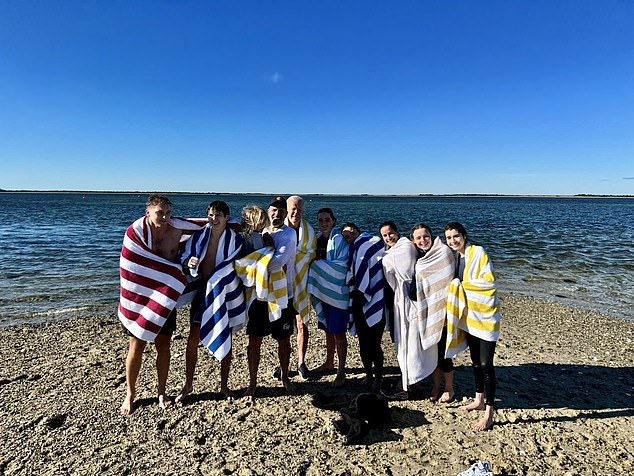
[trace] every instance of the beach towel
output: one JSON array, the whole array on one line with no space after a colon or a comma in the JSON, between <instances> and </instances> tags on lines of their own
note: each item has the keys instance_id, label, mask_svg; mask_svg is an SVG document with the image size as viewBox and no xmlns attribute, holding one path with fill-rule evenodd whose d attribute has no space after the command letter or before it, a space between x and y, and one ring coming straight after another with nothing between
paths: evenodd
<instances>
[{"instance_id":1,"label":"beach towel","mask_svg":"<svg viewBox=\"0 0 634 476\"><path fill-rule=\"evenodd\" d=\"M311 303L321 325L326 326L326 319L322 303L322 301L334 307L345 310L349 309L349 290L346 280L348 270L349 246L337 228L332 228L327 245L326 259L313 261L309 269L307 289L311 297Z\"/></svg>"},{"instance_id":2,"label":"beach towel","mask_svg":"<svg viewBox=\"0 0 634 476\"><path fill-rule=\"evenodd\" d=\"M310 314L310 301L309 294L307 289L308 273L310 266L314 259L316 254L316 235L311 225L304 218L300 224L295 260L295 274L293 284L293 292L294 306L297 312L302 318L304 323L308 322ZM288 219L286 223L288 226Z\"/></svg>"},{"instance_id":3,"label":"beach towel","mask_svg":"<svg viewBox=\"0 0 634 476\"><path fill-rule=\"evenodd\" d=\"M235 261L234 266L237 275L244 285L245 289L247 305L247 310L254 299L268 302L269 318L270 322L278 320L282 314L282 310L288 306L288 290L286 276L283 269L275 271L269 271L268 266L275 252L274 247L268 246L254 251L242 258Z\"/></svg>"},{"instance_id":4,"label":"beach towel","mask_svg":"<svg viewBox=\"0 0 634 476\"><path fill-rule=\"evenodd\" d=\"M187 283L180 264L164 259L152 250L152 233L147 217L141 217L128 227L124 236L120 259L120 300L118 308L118 316L123 325L134 337L147 342L153 342L175 306ZM170 224L176 228L189 231L201 230L200 221L172 218Z\"/></svg>"},{"instance_id":5,"label":"beach towel","mask_svg":"<svg viewBox=\"0 0 634 476\"><path fill-rule=\"evenodd\" d=\"M423 257L418 259L415 267L416 273L416 279L418 326L421 337L422 348L426 350L439 343L445 322L446 314L448 287L454 275L455 265L455 259L452 250L442 242L437 236L431 248Z\"/></svg>"},{"instance_id":6,"label":"beach towel","mask_svg":"<svg viewBox=\"0 0 634 476\"><path fill-rule=\"evenodd\" d=\"M237 332L244 324L246 320L246 309L243 288L234 269L233 264L243 247L243 240L240 234L227 227L219 239L215 260L215 267L204 285L205 296L202 305L197 308L197 317L201 321L200 336L201 342L218 360L222 360L231 350L231 332ZM208 223L203 229L195 233L186 243L181 255L181 260L184 264L191 256L200 259L199 264L206 255L211 236L211 227ZM198 278L198 267L189 269L193 278Z\"/></svg>"},{"instance_id":7,"label":"beach towel","mask_svg":"<svg viewBox=\"0 0 634 476\"><path fill-rule=\"evenodd\" d=\"M350 247L351 262L346 281L351 284L350 291L355 289L361 292L363 296L363 311L368 326L372 327L381 321L383 315L384 299L384 275L381 261L384 255L384 246L381 238L365 233L361 233ZM355 331L352 327L349 332L354 335Z\"/></svg>"},{"instance_id":8,"label":"beach towel","mask_svg":"<svg viewBox=\"0 0 634 476\"><path fill-rule=\"evenodd\" d=\"M415 277L415 266L417 259L417 252L415 246L407 238L401 237L393 247L386 251L382 261L385 278L390 286L394 291L394 341L397 353L397 358L402 375L402 385L404 390L428 376L434 371L437 365L437 349L433 346L428 349L423 349L421 334L418 324L418 311L416 303L410 299L410 288Z\"/></svg>"},{"instance_id":9,"label":"beach towel","mask_svg":"<svg viewBox=\"0 0 634 476\"><path fill-rule=\"evenodd\" d=\"M448 293L447 308L447 344L446 357L452 358L467 347L464 331L483 340L494 342L498 340L500 327L500 318L495 280L492 266L486 253L482 247L473 245L468 245L465 251L465 267L462 282L457 278L451 281Z\"/></svg>"}]
</instances>

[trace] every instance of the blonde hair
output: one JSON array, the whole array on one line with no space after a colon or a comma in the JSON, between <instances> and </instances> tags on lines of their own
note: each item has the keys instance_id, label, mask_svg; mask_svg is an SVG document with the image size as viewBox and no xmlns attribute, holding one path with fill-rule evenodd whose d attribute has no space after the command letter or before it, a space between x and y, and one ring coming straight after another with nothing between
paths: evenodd
<instances>
[{"instance_id":1,"label":"blonde hair","mask_svg":"<svg viewBox=\"0 0 634 476\"><path fill-rule=\"evenodd\" d=\"M253 232L261 232L268 224L268 217L265 211L260 207L256 205L250 205L243 208L241 218L242 233L247 235Z\"/></svg>"}]
</instances>

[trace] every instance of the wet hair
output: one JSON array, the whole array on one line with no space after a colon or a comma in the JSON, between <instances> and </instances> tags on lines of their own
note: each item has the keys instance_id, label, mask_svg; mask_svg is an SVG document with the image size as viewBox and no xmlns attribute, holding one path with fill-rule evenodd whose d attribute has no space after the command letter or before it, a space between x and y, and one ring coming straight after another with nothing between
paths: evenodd
<instances>
[{"instance_id":1,"label":"wet hair","mask_svg":"<svg viewBox=\"0 0 634 476\"><path fill-rule=\"evenodd\" d=\"M152 193L154 194L150 194L146 202L146 207L155 206L166 205L172 208L172 203L165 195L157 193Z\"/></svg>"},{"instance_id":2,"label":"wet hair","mask_svg":"<svg viewBox=\"0 0 634 476\"><path fill-rule=\"evenodd\" d=\"M389 220L382 223L379 228L379 232L383 227L387 226L392 230L398 234L400 238L400 233L397 226L394 221Z\"/></svg>"},{"instance_id":3,"label":"wet hair","mask_svg":"<svg viewBox=\"0 0 634 476\"><path fill-rule=\"evenodd\" d=\"M341 229L343 230L347 228L350 228L360 234L361 232L359 228L355 223L351 222L346 222Z\"/></svg>"},{"instance_id":4,"label":"wet hair","mask_svg":"<svg viewBox=\"0 0 634 476\"><path fill-rule=\"evenodd\" d=\"M256 205L250 205L243 208L241 218L241 222L242 232L247 235L253 232L261 232L268 224L268 217L265 211L260 207Z\"/></svg>"},{"instance_id":5,"label":"wet hair","mask_svg":"<svg viewBox=\"0 0 634 476\"><path fill-rule=\"evenodd\" d=\"M324 207L326 208L320 208L317 213L317 215L321 214L322 213L328 213L333 221L334 222L336 222L336 218L332 209L328 207Z\"/></svg>"},{"instance_id":6,"label":"wet hair","mask_svg":"<svg viewBox=\"0 0 634 476\"><path fill-rule=\"evenodd\" d=\"M422 223L418 223L413 226L410 231L410 240L414 241L413 240L413 236L414 232L415 231L419 229L426 229L432 238L433 240L433 234L431 228L426 224Z\"/></svg>"},{"instance_id":7,"label":"wet hair","mask_svg":"<svg viewBox=\"0 0 634 476\"><path fill-rule=\"evenodd\" d=\"M459 232L464 238L465 243L468 242L468 236L465 226L458 222L451 222L444 226L444 231L455 230Z\"/></svg>"},{"instance_id":8,"label":"wet hair","mask_svg":"<svg viewBox=\"0 0 634 476\"><path fill-rule=\"evenodd\" d=\"M224 214L224 216L229 216L230 212L229 207L226 202L222 201L214 201L209 204L207 208L207 215L210 211L214 210L218 212L220 212Z\"/></svg>"}]
</instances>

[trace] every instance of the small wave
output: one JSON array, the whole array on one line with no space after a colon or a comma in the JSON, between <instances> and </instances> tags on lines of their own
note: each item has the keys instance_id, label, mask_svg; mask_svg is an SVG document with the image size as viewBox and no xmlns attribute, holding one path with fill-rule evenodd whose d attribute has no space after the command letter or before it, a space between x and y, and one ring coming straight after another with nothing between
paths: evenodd
<instances>
[{"instance_id":1,"label":"small wave","mask_svg":"<svg viewBox=\"0 0 634 476\"><path fill-rule=\"evenodd\" d=\"M39 317L52 316L74 312L85 311L92 308L89 306L80 306L78 307L73 307L61 309L50 310L30 313L27 315L30 317Z\"/></svg>"}]
</instances>

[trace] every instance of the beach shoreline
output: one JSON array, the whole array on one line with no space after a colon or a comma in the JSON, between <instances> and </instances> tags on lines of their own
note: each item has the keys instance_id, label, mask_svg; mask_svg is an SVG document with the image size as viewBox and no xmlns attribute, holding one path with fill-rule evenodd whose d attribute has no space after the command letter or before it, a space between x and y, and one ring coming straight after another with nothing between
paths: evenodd
<instances>
[{"instance_id":1,"label":"beach shoreline","mask_svg":"<svg viewBox=\"0 0 634 476\"><path fill-rule=\"evenodd\" d=\"M349 338L348 381L341 392L330 387L334 374L313 382L297 382L298 392L289 396L271 375L277 356L272 339L265 339L255 406L224 401L219 394L219 365L206 350L200 348L195 393L187 403L162 411L156 403L155 349L148 345L137 389L137 404L131 417L120 416L118 408L125 394L124 363L128 342L115 315L42 324L23 324L0 328L0 350L3 366L0 375L0 431L6 443L0 447L0 474L240 474L456 474L477 460L487 460L495 474L626 474L634 468L634 322L534 298L503 294L501 298L502 327L495 360L498 383L498 409L495 428L482 434L470 429L477 416L461 412L457 407L474 393L467 352L456 359L456 402L445 406L424 400L390 402L393 424L370 431L363 444L346 446L332 424L339 412L314 405L316 394L327 399L335 409L360 392L363 374L356 339ZM173 342L168 391L173 397L180 390L184 375L184 354L188 327L186 315L181 312ZM230 387L244 390L248 381L244 330L235 337ZM312 319L308 363L311 368L321 364L325 339ZM399 379L394 350L387 333L383 340L389 379Z\"/></svg>"}]
</instances>

